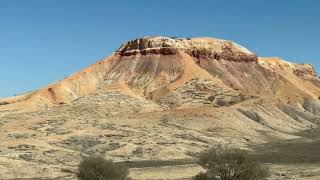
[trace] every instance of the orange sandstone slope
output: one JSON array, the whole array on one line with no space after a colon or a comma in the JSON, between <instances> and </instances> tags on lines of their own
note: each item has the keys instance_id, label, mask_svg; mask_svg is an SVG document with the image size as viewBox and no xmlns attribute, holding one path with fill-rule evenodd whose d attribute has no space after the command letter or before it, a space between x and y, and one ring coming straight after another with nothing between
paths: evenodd
<instances>
[{"instance_id":1,"label":"orange sandstone slope","mask_svg":"<svg viewBox=\"0 0 320 180\"><path fill-rule=\"evenodd\" d=\"M157 37L145 37L126 42L118 50L108 57L101 60L85 69L74 74L58 82L25 95L0 100L0 109L38 110L63 104L70 104L80 98L97 93L102 94L112 90L117 90L133 98L159 105L162 109L173 108L185 108L211 106L230 106L251 99L260 99L265 102L276 104L289 104L318 115L320 114L320 103L318 99L320 95L320 80L312 66L290 63L277 58L258 57L247 49L231 41L211 38L179 38Z\"/></svg>"}]
</instances>

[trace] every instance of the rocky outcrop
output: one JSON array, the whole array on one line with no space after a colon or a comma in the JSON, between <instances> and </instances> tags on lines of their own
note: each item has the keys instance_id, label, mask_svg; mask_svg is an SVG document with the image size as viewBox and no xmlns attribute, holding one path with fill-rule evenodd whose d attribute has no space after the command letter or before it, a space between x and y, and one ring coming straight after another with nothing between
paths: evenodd
<instances>
[{"instance_id":1,"label":"rocky outcrop","mask_svg":"<svg viewBox=\"0 0 320 180\"><path fill-rule=\"evenodd\" d=\"M256 55L243 47L240 46L233 42L219 39L207 38L178 38L156 37L146 37L126 42L115 52L123 56L129 56L139 54L143 55L150 54L154 54L169 55L176 54L180 51L184 52L191 56L191 57L198 58L216 59L219 60L221 59L235 61L257 61Z\"/></svg>"},{"instance_id":2,"label":"rocky outcrop","mask_svg":"<svg viewBox=\"0 0 320 180\"><path fill-rule=\"evenodd\" d=\"M283 71L289 71L299 77L304 78L309 78L316 77L317 79L317 74L315 70L311 64L297 64L285 61L279 58L275 57L259 57L258 64L268 69L278 71L278 70Z\"/></svg>"},{"instance_id":3,"label":"rocky outcrop","mask_svg":"<svg viewBox=\"0 0 320 180\"><path fill-rule=\"evenodd\" d=\"M317 74L315 70L312 65L308 64L299 64L301 65L296 65L296 68L294 70L294 74L298 75L297 76L306 78L311 77L317 77Z\"/></svg>"}]
</instances>

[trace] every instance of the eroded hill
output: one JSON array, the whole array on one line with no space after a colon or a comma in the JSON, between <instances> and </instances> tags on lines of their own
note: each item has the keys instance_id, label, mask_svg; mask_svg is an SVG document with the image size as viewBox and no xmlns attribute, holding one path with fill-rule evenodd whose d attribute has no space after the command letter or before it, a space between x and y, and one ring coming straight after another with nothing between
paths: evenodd
<instances>
[{"instance_id":1,"label":"eroded hill","mask_svg":"<svg viewBox=\"0 0 320 180\"><path fill-rule=\"evenodd\" d=\"M14 177L47 177L47 173L52 177L62 176L64 172L60 169L74 169L83 155L98 154L119 161L191 159L201 150L221 143L249 149L257 145L262 145L271 141L308 138L305 133L317 128L320 123L320 80L312 66L287 62L277 58L259 57L245 48L231 41L209 38L186 38L146 37L127 42L111 55L61 81L27 94L0 100L0 148L1 152L0 165L5 173L1 178Z\"/></svg>"}]
</instances>

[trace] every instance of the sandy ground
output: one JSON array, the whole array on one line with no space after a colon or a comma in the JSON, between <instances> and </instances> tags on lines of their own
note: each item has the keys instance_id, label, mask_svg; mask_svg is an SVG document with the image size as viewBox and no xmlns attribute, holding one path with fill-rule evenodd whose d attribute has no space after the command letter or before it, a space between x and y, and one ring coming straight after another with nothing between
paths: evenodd
<instances>
[{"instance_id":1,"label":"sandy ground","mask_svg":"<svg viewBox=\"0 0 320 180\"><path fill-rule=\"evenodd\" d=\"M134 169L130 169L130 175L133 179L140 180L164 180L168 179L173 180L185 179L191 180L194 175L204 170L196 165L185 165L183 166L170 166L164 167L146 168L140 169L138 168ZM271 172L271 176L267 179L272 180L289 180L287 179L294 180L320 180L320 164L309 165L307 164L291 165L285 164L287 165L268 165Z\"/></svg>"}]
</instances>

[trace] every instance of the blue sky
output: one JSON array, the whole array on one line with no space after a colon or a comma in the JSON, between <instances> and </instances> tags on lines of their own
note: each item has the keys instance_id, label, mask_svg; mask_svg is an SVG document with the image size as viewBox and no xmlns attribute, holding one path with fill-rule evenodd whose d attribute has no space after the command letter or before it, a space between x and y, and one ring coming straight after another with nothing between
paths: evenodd
<instances>
[{"instance_id":1,"label":"blue sky","mask_svg":"<svg viewBox=\"0 0 320 180\"><path fill-rule=\"evenodd\" d=\"M58 80L95 62L99 59L111 53L127 40L149 35L155 35L187 37L207 36L232 40L246 47L261 56L277 56L289 61L300 63L312 63L319 73L320 71L320 1L312 0L240 0L163 0L159 1L141 0L102 1L96 0L30 0L26 1L20 0L0 0L0 97L10 96L38 88Z\"/></svg>"}]
</instances>

